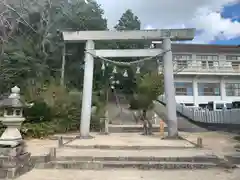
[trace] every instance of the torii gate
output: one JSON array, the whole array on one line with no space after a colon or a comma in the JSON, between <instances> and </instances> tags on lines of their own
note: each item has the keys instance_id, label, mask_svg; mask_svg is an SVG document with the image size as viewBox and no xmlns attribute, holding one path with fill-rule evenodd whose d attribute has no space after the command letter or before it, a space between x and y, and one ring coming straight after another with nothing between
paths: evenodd
<instances>
[{"instance_id":1,"label":"torii gate","mask_svg":"<svg viewBox=\"0 0 240 180\"><path fill-rule=\"evenodd\" d=\"M94 73L94 56L105 57L146 57L155 56L163 52L164 78L164 87L166 100L168 127L168 136L175 138L178 134L178 130L176 110L175 92L174 83L173 68L173 64L171 48L171 41L175 41L192 40L195 34L195 29L163 29L161 30L147 30L125 31L87 31L67 32L63 32L63 40L68 43L79 42L86 42L86 46L84 74L84 81L82 101L81 123L80 132L80 136L84 138L89 137L91 113L92 99L93 71ZM94 47L94 41L98 41L100 40L141 40L162 41L162 49L130 49L124 50L118 49L102 50L96 50ZM63 82L64 74L65 58L63 58L62 69L62 84Z\"/></svg>"}]
</instances>

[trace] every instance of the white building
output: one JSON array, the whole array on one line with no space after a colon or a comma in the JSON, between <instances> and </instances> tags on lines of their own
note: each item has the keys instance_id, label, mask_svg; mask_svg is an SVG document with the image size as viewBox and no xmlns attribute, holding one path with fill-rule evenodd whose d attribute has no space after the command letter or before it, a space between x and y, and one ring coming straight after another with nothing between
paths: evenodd
<instances>
[{"instance_id":1,"label":"white building","mask_svg":"<svg viewBox=\"0 0 240 180\"><path fill-rule=\"evenodd\" d=\"M240 100L240 46L211 45L183 44L172 44L172 49L174 62L175 80L176 99L177 103L183 103L186 105L190 105L201 106L205 104L210 101L235 101Z\"/></svg>"}]
</instances>

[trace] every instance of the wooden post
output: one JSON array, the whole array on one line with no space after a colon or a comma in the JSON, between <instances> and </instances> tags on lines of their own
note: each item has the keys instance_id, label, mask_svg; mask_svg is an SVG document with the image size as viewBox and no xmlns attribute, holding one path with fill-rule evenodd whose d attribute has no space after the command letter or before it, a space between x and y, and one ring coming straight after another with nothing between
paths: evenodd
<instances>
[{"instance_id":1,"label":"wooden post","mask_svg":"<svg viewBox=\"0 0 240 180\"><path fill-rule=\"evenodd\" d=\"M56 158L56 148L51 148L50 151L50 158L51 160L55 160Z\"/></svg>"},{"instance_id":2,"label":"wooden post","mask_svg":"<svg viewBox=\"0 0 240 180\"><path fill-rule=\"evenodd\" d=\"M62 147L63 145L63 137L61 135L58 140L58 147Z\"/></svg>"},{"instance_id":3,"label":"wooden post","mask_svg":"<svg viewBox=\"0 0 240 180\"><path fill-rule=\"evenodd\" d=\"M163 139L164 135L164 124L163 120L160 120L160 135Z\"/></svg>"},{"instance_id":4,"label":"wooden post","mask_svg":"<svg viewBox=\"0 0 240 180\"><path fill-rule=\"evenodd\" d=\"M200 137L198 137L197 140L197 147L202 148L203 146L202 138Z\"/></svg>"}]
</instances>

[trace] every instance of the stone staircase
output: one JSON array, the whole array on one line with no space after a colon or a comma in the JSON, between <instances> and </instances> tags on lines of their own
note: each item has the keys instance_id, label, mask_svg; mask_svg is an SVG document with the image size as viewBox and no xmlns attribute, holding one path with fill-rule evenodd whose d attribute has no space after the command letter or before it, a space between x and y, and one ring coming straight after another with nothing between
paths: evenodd
<instances>
[{"instance_id":1,"label":"stone staircase","mask_svg":"<svg viewBox=\"0 0 240 180\"><path fill-rule=\"evenodd\" d=\"M55 149L51 157L41 161L35 161L35 168L42 169L72 169L93 170L116 169L129 169L148 170L165 169L163 170L186 169L198 169L221 168L233 168L235 165L229 165L229 163L224 161L213 154L211 151L202 149L194 148L179 149L167 148L162 149L156 146L157 147L149 149L145 148L141 149L141 148L136 149L127 147L126 149L117 147L106 148L102 148L98 147L86 149L87 148L78 148L69 146Z\"/></svg>"},{"instance_id":2,"label":"stone staircase","mask_svg":"<svg viewBox=\"0 0 240 180\"><path fill-rule=\"evenodd\" d=\"M90 139L82 139L77 137L78 133L74 134L56 135L54 137L59 140L58 147L52 148L48 155L37 157L31 157L35 168L40 169L64 169L87 170L114 170L116 169L121 170L125 169L134 170L157 170L162 169L166 170L183 169L201 169L224 168L230 169L236 166L223 156L217 155L212 150L198 147L192 142L188 141L183 138L175 140L169 139L162 139L159 135L155 134L151 136L143 136L138 133L111 133L108 135L101 135L97 133L90 133L94 137Z\"/></svg>"}]
</instances>

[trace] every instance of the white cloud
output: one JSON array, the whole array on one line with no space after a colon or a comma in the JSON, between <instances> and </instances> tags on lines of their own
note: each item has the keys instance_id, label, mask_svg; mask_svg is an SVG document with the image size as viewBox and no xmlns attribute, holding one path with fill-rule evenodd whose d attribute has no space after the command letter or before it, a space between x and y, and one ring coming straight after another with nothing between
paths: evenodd
<instances>
[{"instance_id":1,"label":"white cloud","mask_svg":"<svg viewBox=\"0 0 240 180\"><path fill-rule=\"evenodd\" d=\"M143 28L147 30L156 29L150 25L148 25Z\"/></svg>"},{"instance_id":2,"label":"white cloud","mask_svg":"<svg viewBox=\"0 0 240 180\"><path fill-rule=\"evenodd\" d=\"M214 40L215 38L222 39L232 39L232 38L240 36L240 23L236 21L232 22L231 19L225 19L221 17L221 13L219 12L207 12L202 11L198 13L196 17L192 19L190 24L196 28L204 31L195 39L198 41L207 42L210 40Z\"/></svg>"},{"instance_id":3,"label":"white cloud","mask_svg":"<svg viewBox=\"0 0 240 180\"><path fill-rule=\"evenodd\" d=\"M203 32L195 38L194 42L202 43L206 43L211 41L217 38L229 39L240 36L240 22L233 22L229 19L222 18L220 13L224 6L236 3L240 3L239 0L174 0L153 0L149 1L143 0L139 0L135 1L131 0L97 0L102 6L105 11L106 16L109 21L109 26L112 27L115 25L122 14L126 9L132 9L134 13L138 16L142 23L143 28L149 27L160 28L175 28L194 27Z\"/></svg>"}]
</instances>

